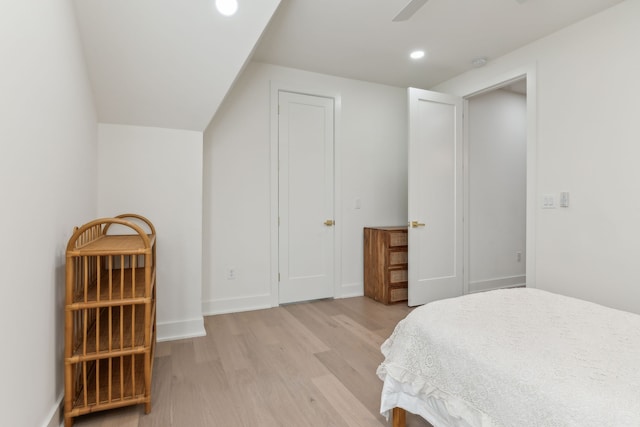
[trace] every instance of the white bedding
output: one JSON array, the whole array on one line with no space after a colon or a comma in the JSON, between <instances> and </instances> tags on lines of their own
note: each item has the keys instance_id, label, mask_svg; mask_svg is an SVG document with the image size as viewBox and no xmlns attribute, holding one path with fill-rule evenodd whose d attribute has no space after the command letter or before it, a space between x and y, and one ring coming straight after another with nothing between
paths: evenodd
<instances>
[{"instance_id":1,"label":"white bedding","mask_svg":"<svg viewBox=\"0 0 640 427\"><path fill-rule=\"evenodd\" d=\"M381 349L385 359L376 372L384 382L380 412L387 416L389 410L397 406L422 416L436 427L445 426L483 427L502 426L522 427L527 426L640 427L640 316L591 303L530 288L519 288L485 292L434 302L416 309L401 321Z\"/></svg>"}]
</instances>

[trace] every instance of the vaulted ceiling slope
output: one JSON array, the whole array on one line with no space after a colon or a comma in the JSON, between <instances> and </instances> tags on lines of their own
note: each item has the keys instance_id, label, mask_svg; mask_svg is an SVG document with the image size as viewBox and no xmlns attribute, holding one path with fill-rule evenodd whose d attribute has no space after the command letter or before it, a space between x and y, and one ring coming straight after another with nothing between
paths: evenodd
<instances>
[{"instance_id":1,"label":"vaulted ceiling slope","mask_svg":"<svg viewBox=\"0 0 640 427\"><path fill-rule=\"evenodd\" d=\"M255 46L278 6L281 0L241 0L238 12L232 17L224 17L215 11L214 0L75 0L76 13L100 122L203 131L206 127L235 80L250 57Z\"/></svg>"}]
</instances>

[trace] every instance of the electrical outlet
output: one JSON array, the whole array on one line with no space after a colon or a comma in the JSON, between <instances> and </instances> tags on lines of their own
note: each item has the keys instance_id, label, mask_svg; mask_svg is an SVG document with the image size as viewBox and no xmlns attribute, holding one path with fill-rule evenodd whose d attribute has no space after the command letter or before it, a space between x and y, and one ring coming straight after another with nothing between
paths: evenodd
<instances>
[{"instance_id":1,"label":"electrical outlet","mask_svg":"<svg viewBox=\"0 0 640 427\"><path fill-rule=\"evenodd\" d=\"M226 272L226 279L229 280L235 280L236 276L236 269L233 267L227 267Z\"/></svg>"},{"instance_id":2,"label":"electrical outlet","mask_svg":"<svg viewBox=\"0 0 640 427\"><path fill-rule=\"evenodd\" d=\"M522 252L518 252L520 251L516 252L516 258L517 262L521 262L522 260Z\"/></svg>"}]
</instances>

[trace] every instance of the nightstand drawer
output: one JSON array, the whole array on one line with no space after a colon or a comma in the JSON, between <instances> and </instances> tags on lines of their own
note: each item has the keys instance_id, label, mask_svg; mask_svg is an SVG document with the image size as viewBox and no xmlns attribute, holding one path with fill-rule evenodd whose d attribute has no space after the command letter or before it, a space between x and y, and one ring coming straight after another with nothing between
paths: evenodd
<instances>
[{"instance_id":1,"label":"nightstand drawer","mask_svg":"<svg viewBox=\"0 0 640 427\"><path fill-rule=\"evenodd\" d=\"M408 288L406 287L400 287L398 288L390 288L390 302L406 301L408 298Z\"/></svg>"},{"instance_id":2,"label":"nightstand drawer","mask_svg":"<svg viewBox=\"0 0 640 427\"><path fill-rule=\"evenodd\" d=\"M408 263L408 253L406 249L402 250L393 250L389 251L389 265L392 266L399 265L403 265Z\"/></svg>"},{"instance_id":3,"label":"nightstand drawer","mask_svg":"<svg viewBox=\"0 0 640 427\"><path fill-rule=\"evenodd\" d=\"M407 232L405 231L401 231L397 232L390 232L389 235L389 246L394 247L403 246L407 246L408 239Z\"/></svg>"},{"instance_id":4,"label":"nightstand drawer","mask_svg":"<svg viewBox=\"0 0 640 427\"><path fill-rule=\"evenodd\" d=\"M403 283L407 282L408 278L408 271L405 269L393 269L389 271L389 283L392 284L396 284Z\"/></svg>"}]
</instances>

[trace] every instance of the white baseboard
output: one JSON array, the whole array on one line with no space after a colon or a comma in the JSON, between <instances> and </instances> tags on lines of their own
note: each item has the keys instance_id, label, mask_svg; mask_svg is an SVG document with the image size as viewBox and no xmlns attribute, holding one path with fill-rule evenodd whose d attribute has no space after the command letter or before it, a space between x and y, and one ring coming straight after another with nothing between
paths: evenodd
<instances>
[{"instance_id":1,"label":"white baseboard","mask_svg":"<svg viewBox=\"0 0 640 427\"><path fill-rule=\"evenodd\" d=\"M64 392L56 399L56 403L49 412L49 414L45 420L43 427L63 427L64 423L64 404L63 402Z\"/></svg>"},{"instance_id":2,"label":"white baseboard","mask_svg":"<svg viewBox=\"0 0 640 427\"><path fill-rule=\"evenodd\" d=\"M211 315L232 313L272 308L272 296L268 294L267 295L263 295L244 297L223 299L203 301L202 306L203 315Z\"/></svg>"},{"instance_id":3,"label":"white baseboard","mask_svg":"<svg viewBox=\"0 0 640 427\"><path fill-rule=\"evenodd\" d=\"M355 282L357 283L343 284L340 289L340 295L336 295L335 299L336 298L346 298L362 296L364 295L364 287L363 282Z\"/></svg>"},{"instance_id":4,"label":"white baseboard","mask_svg":"<svg viewBox=\"0 0 640 427\"><path fill-rule=\"evenodd\" d=\"M269 294L252 296L203 301L202 306L203 315L207 316L212 315L233 313L266 309L273 307L272 303L273 297ZM344 298L355 297L364 295L363 282L357 282L343 285L339 289L339 295L336 295L335 298Z\"/></svg>"},{"instance_id":5,"label":"white baseboard","mask_svg":"<svg viewBox=\"0 0 640 427\"><path fill-rule=\"evenodd\" d=\"M157 341L159 342L176 340L196 337L205 336L206 332L204 326L204 321L203 317L196 318L182 321L172 322L167 322L157 323Z\"/></svg>"},{"instance_id":6,"label":"white baseboard","mask_svg":"<svg viewBox=\"0 0 640 427\"><path fill-rule=\"evenodd\" d=\"M526 275L519 275L515 276L511 276L495 278L471 282L469 284L469 293L476 292L485 291L497 289L506 288L518 286L524 286L526 283Z\"/></svg>"}]
</instances>

